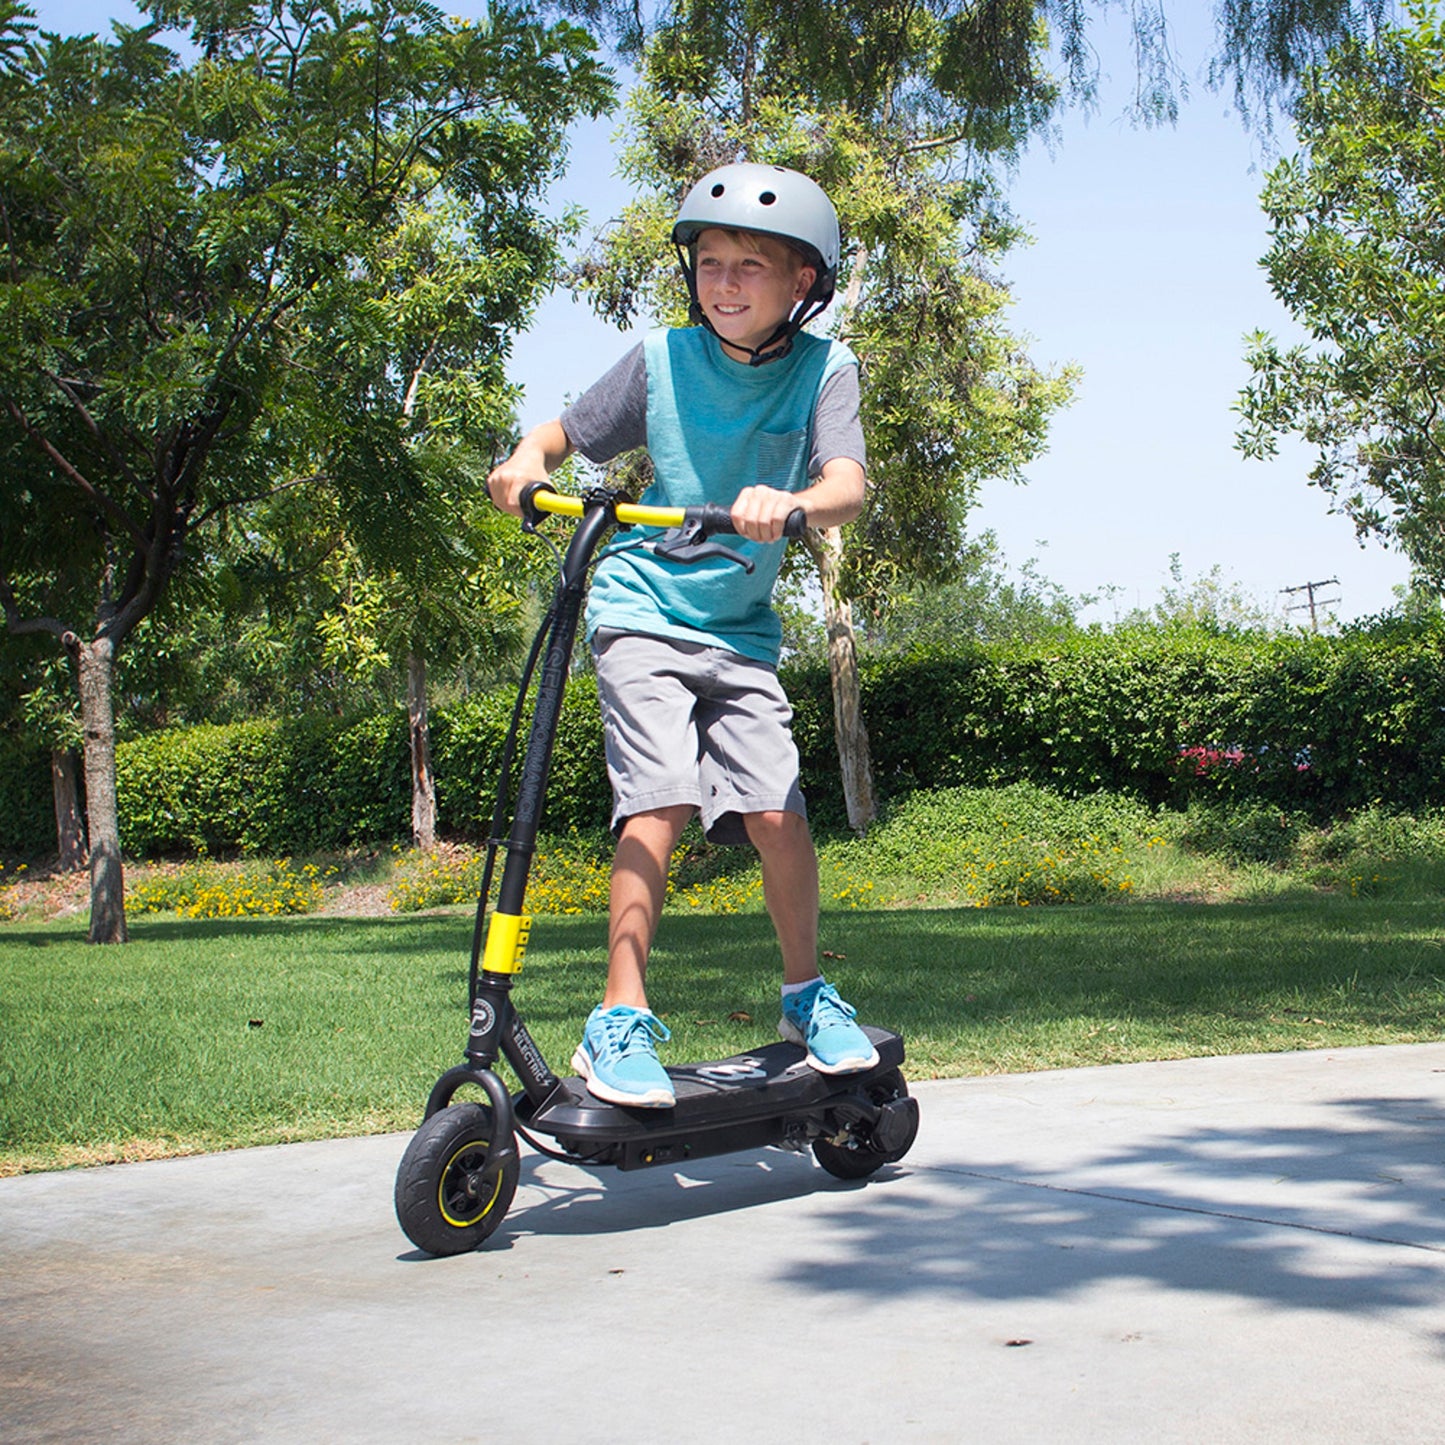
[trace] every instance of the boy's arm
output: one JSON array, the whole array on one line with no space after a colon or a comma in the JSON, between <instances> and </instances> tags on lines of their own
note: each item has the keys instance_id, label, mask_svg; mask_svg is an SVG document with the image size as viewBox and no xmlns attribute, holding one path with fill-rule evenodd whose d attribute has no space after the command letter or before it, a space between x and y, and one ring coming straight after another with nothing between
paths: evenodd
<instances>
[{"instance_id":1,"label":"boy's arm","mask_svg":"<svg viewBox=\"0 0 1445 1445\"><path fill-rule=\"evenodd\" d=\"M761 486L747 487L740 492L732 508L733 526L738 534L755 541L772 542L782 537L784 524L793 510L803 508L810 527L824 528L842 525L857 517L863 508L866 480L864 468L853 458L836 457L826 462L813 485L797 493Z\"/></svg>"},{"instance_id":2,"label":"boy's arm","mask_svg":"<svg viewBox=\"0 0 1445 1445\"><path fill-rule=\"evenodd\" d=\"M487 483L490 496L498 507L517 516L523 515L519 496L528 482L545 480L572 452L572 444L559 419L540 424L525 436L509 458L491 471Z\"/></svg>"}]
</instances>

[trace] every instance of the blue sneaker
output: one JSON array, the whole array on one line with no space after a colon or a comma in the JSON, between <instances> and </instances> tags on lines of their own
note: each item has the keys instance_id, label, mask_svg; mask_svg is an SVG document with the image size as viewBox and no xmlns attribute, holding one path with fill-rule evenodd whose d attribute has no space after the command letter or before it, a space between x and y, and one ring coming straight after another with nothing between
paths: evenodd
<instances>
[{"instance_id":1,"label":"blue sneaker","mask_svg":"<svg viewBox=\"0 0 1445 1445\"><path fill-rule=\"evenodd\" d=\"M807 1063L824 1074L843 1074L865 1070L878 1064L879 1055L864 1031L854 1022L856 1010L841 999L836 989L821 977L800 991L783 997L778 1032L783 1039L807 1048Z\"/></svg>"},{"instance_id":2,"label":"blue sneaker","mask_svg":"<svg viewBox=\"0 0 1445 1445\"><path fill-rule=\"evenodd\" d=\"M607 1009L597 1006L587 1020L582 1041L573 1056L572 1065L586 1081L590 1093L606 1102L635 1107L672 1108L676 1102L671 1080L657 1057L656 1042L669 1040L671 1032L650 1011L619 1004Z\"/></svg>"}]
</instances>

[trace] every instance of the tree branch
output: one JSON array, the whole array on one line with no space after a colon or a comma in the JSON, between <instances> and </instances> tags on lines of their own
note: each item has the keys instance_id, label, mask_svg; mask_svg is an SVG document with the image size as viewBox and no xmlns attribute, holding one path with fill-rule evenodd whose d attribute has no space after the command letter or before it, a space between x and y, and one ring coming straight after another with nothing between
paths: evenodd
<instances>
[{"instance_id":1,"label":"tree branch","mask_svg":"<svg viewBox=\"0 0 1445 1445\"><path fill-rule=\"evenodd\" d=\"M428 345L425 353L411 376L402 405L402 414L408 421L413 417L420 383L434 356L437 348L437 341L435 336Z\"/></svg>"},{"instance_id":2,"label":"tree branch","mask_svg":"<svg viewBox=\"0 0 1445 1445\"><path fill-rule=\"evenodd\" d=\"M58 619L47 617L23 618L20 614L18 600L7 577L0 573L0 607L3 611L8 630L15 635L49 633L64 641L65 637L72 634L72 628Z\"/></svg>"},{"instance_id":3,"label":"tree branch","mask_svg":"<svg viewBox=\"0 0 1445 1445\"><path fill-rule=\"evenodd\" d=\"M142 498L149 499L149 493L141 481L135 474L94 419L91 413L74 389L72 382L51 372L43 372L44 376L58 389L80 416L87 430L99 442L122 477Z\"/></svg>"},{"instance_id":4,"label":"tree branch","mask_svg":"<svg viewBox=\"0 0 1445 1445\"><path fill-rule=\"evenodd\" d=\"M327 473L317 473L292 479L252 494L228 498L218 502L194 520L193 529L203 526L228 509L267 500L294 488L328 480Z\"/></svg>"},{"instance_id":5,"label":"tree branch","mask_svg":"<svg viewBox=\"0 0 1445 1445\"><path fill-rule=\"evenodd\" d=\"M915 155L941 149L951 149L961 145L967 138L965 133L937 137L927 140L922 140L900 147L899 155Z\"/></svg>"},{"instance_id":6,"label":"tree branch","mask_svg":"<svg viewBox=\"0 0 1445 1445\"><path fill-rule=\"evenodd\" d=\"M125 532L139 548L145 545L144 535L126 511L93 485L34 425L12 398L6 397L4 401L5 407L30 440L36 444L69 481L79 489L86 498Z\"/></svg>"}]
</instances>

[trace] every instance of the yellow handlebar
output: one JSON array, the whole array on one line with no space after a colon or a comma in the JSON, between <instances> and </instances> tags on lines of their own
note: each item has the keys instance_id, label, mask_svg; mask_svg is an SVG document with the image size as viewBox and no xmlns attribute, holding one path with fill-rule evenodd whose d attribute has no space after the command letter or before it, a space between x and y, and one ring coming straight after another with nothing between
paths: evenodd
<instances>
[{"instance_id":1,"label":"yellow handlebar","mask_svg":"<svg viewBox=\"0 0 1445 1445\"><path fill-rule=\"evenodd\" d=\"M679 507L667 508L620 502L614 508L617 522L624 526L652 526L668 528L682 527L686 521L685 510ZM583 517L584 505L580 497L562 494L546 488L540 488L532 495L532 503L539 511L576 518Z\"/></svg>"},{"instance_id":2,"label":"yellow handlebar","mask_svg":"<svg viewBox=\"0 0 1445 1445\"><path fill-rule=\"evenodd\" d=\"M708 536L734 533L730 508L713 502L689 507L664 507L640 505L621 500L610 502L612 518L623 527L638 526L662 528L687 534L669 554L675 560L701 560L694 549ZM529 483L522 493L524 513L529 506L535 513L544 512L582 519L586 513L587 503L582 498L560 494L543 482ZM796 506L788 515L782 534L786 540L804 536L808 525L806 511ZM737 554L717 551L715 547L704 555L710 556L725 555L741 561Z\"/></svg>"}]
</instances>

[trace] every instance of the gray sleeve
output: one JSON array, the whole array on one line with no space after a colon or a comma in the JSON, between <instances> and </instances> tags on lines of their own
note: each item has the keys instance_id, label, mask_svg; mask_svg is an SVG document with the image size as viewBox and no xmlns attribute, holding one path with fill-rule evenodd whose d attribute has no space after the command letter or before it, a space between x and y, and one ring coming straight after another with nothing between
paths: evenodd
<instances>
[{"instance_id":1,"label":"gray sleeve","mask_svg":"<svg viewBox=\"0 0 1445 1445\"><path fill-rule=\"evenodd\" d=\"M809 477L817 477L827 462L839 457L855 460L866 471L866 449L859 413L860 398L859 368L853 364L841 367L828 378L821 390L814 408L812 451L809 464Z\"/></svg>"},{"instance_id":2,"label":"gray sleeve","mask_svg":"<svg viewBox=\"0 0 1445 1445\"><path fill-rule=\"evenodd\" d=\"M604 463L625 452L646 445L647 379L643 345L638 343L561 414L560 422L572 446L591 462Z\"/></svg>"}]
</instances>

